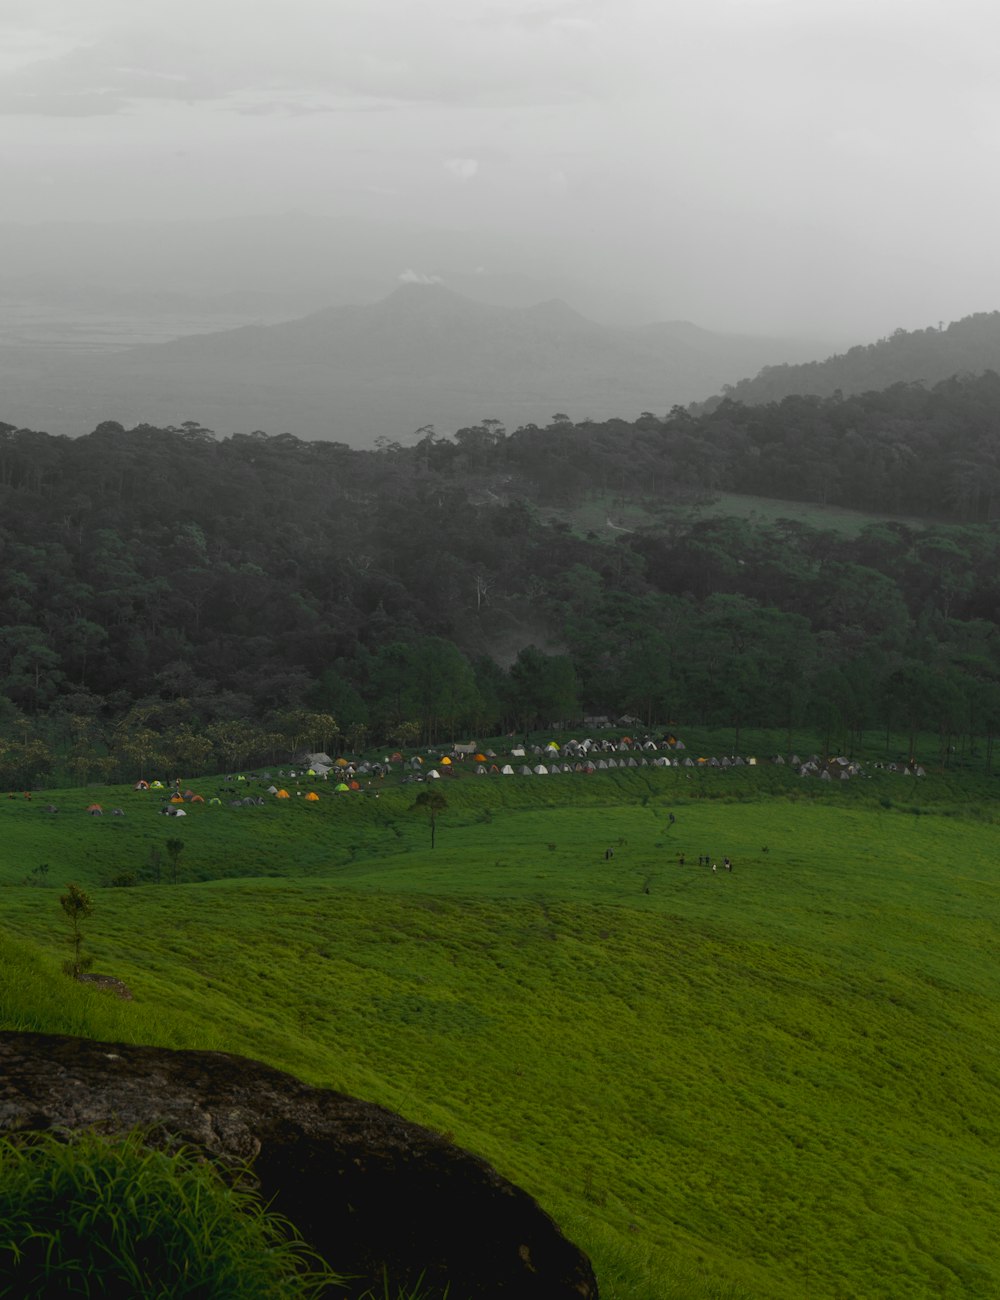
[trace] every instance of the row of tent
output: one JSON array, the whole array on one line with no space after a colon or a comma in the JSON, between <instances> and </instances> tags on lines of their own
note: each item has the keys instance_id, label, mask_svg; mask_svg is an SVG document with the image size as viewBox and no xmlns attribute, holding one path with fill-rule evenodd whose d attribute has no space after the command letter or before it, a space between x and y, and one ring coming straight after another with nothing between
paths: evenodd
<instances>
[{"instance_id":1,"label":"row of tent","mask_svg":"<svg viewBox=\"0 0 1000 1300\"><path fill-rule=\"evenodd\" d=\"M516 769L510 764L499 765L493 764L488 767L484 764L478 764L475 770L477 775L542 775L579 772L587 774L602 770L648 767L695 766L694 760L687 759L685 763L673 762L663 756L653 760L631 757L627 759L604 759L580 761L573 763L550 762L546 764L538 763L533 767L523 764ZM428 779L440 779L441 773L434 768L425 773Z\"/></svg>"},{"instance_id":2,"label":"row of tent","mask_svg":"<svg viewBox=\"0 0 1000 1300\"><path fill-rule=\"evenodd\" d=\"M599 753L670 752L684 752L686 748L683 742L673 737L659 743L651 739L636 739L626 736L617 740L586 738L582 740L571 739L560 744L551 740L543 746L515 746L510 751L510 757L526 757L529 752L536 758L560 754L564 757L585 757L592 753Z\"/></svg>"},{"instance_id":3,"label":"row of tent","mask_svg":"<svg viewBox=\"0 0 1000 1300\"><path fill-rule=\"evenodd\" d=\"M661 753L648 757L660 747L651 740L629 742L627 737L621 742L566 741L561 747L555 742L532 748L532 756L540 760L530 767L526 762L516 768L510 763L488 762L497 755L491 750L476 750L471 756L477 776L543 775L644 767L670 767L726 769L745 766L754 767L763 762L794 767L800 776L817 776L822 780L845 780L864 774L860 765L842 756L823 759L814 754L808 757L774 755L767 761L753 756L693 757L676 753L685 749L682 742L673 739L662 747L675 751L671 758ZM415 755L406 760L397 751L382 764L362 760L358 764L339 757L330 769L341 778L332 791L341 794L361 789L357 776L386 776L391 770L389 763L400 763L429 781L457 771L457 766L448 755L436 759L437 767L427 767L425 758ZM923 766L889 763L878 767L918 777L926 776ZM171 795L171 804L204 803L204 799L190 790ZM288 777L309 776L327 779L321 763L315 762L302 772L288 771ZM293 797L286 788L270 784L265 793L282 800ZM135 784L135 790L164 790L162 782L141 780ZM318 802L319 794L312 790L302 796L308 802ZM604 757L603 754L631 750L628 757ZM514 747L510 756L528 757L522 747ZM245 783L249 779L242 774L227 779ZM230 806L240 806L248 800L235 800ZM264 772L263 777L250 779L270 780L270 774ZM207 802L217 805L222 801L214 797Z\"/></svg>"}]
</instances>

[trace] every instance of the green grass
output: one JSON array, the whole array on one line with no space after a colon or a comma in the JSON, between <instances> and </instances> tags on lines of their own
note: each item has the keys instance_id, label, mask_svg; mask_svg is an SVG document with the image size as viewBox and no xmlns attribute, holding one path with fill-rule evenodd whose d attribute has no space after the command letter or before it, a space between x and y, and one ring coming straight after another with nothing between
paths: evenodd
<instances>
[{"instance_id":1,"label":"green grass","mask_svg":"<svg viewBox=\"0 0 1000 1300\"><path fill-rule=\"evenodd\" d=\"M673 508L668 511L671 518L685 518L693 520L724 517L744 519L768 526L782 519L794 520L815 529L834 532L846 537L856 536L865 528L880 522L900 522L916 528L926 527L931 521L881 512L865 512L842 507L731 493L720 493L706 502L690 506Z\"/></svg>"},{"instance_id":2,"label":"green grass","mask_svg":"<svg viewBox=\"0 0 1000 1300\"><path fill-rule=\"evenodd\" d=\"M608 526L608 519L619 528L655 528L665 520L695 523L706 519L727 518L744 519L767 527L782 519L797 521L815 529L834 532L846 537L853 537L872 524L889 521L903 523L916 528L926 527L932 521L880 512L865 512L842 507L732 493L710 494L697 501L666 502L653 508L649 502L623 501L612 493L587 500L571 508L544 507L536 512L542 522L556 521L568 524L578 536L594 530L601 536L614 536L615 529Z\"/></svg>"},{"instance_id":3,"label":"green grass","mask_svg":"<svg viewBox=\"0 0 1000 1300\"><path fill-rule=\"evenodd\" d=\"M529 1190L594 1259L605 1300L811 1300L996 1296L1000 1291L994 1204L1000 1164L1000 970L997 963L1000 841L986 778L881 776L832 788L766 767L719 772L656 770L449 782L433 854L426 820L408 812L416 789L255 809L200 808L178 823L132 792L99 792L129 815L92 820L82 811L93 792L59 792L54 818L34 803L0 803L4 853L0 868L6 936L0 957L0 1002L4 1026L234 1051L260 1058L316 1083L364 1096L451 1135ZM96 892L86 933L96 970L123 978L137 998L127 1005L57 975L66 947L57 893L70 879ZM107 874L138 864L171 833L183 837L182 884L102 890ZM695 866L701 853L735 860L732 875ZM38 862L50 863L47 887L18 884Z\"/></svg>"},{"instance_id":4,"label":"green grass","mask_svg":"<svg viewBox=\"0 0 1000 1300\"><path fill-rule=\"evenodd\" d=\"M266 1212L258 1197L246 1188L227 1186L212 1167L183 1151L172 1153L148 1149L137 1132L114 1141L83 1132L69 1145L52 1134L33 1135L30 1142L0 1141L0 1293L36 1300L59 1296L98 1297L133 1295L156 1300L299 1300L331 1294L331 1287L341 1281L297 1237L289 1223Z\"/></svg>"}]
</instances>

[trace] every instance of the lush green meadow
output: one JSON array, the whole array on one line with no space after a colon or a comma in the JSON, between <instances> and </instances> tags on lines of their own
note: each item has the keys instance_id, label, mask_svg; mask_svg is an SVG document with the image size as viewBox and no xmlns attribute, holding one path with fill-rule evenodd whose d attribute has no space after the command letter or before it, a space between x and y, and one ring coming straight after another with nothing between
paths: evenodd
<instances>
[{"instance_id":1,"label":"lush green meadow","mask_svg":"<svg viewBox=\"0 0 1000 1300\"><path fill-rule=\"evenodd\" d=\"M189 806L185 820L160 817L158 798L124 789L63 790L0 803L0 1025L234 1051L266 1060L311 1081L370 1098L451 1135L531 1191L591 1256L608 1300L992 1297L1000 1294L1000 1249L996 1244L1000 1087L1000 837L987 780L878 774L869 780L827 786L771 766L722 772L676 769L445 781L435 849L408 787L251 808ZM70 879L91 891L96 906L85 928L95 970L124 978L136 995L130 1005L73 984L58 972L67 951L57 893ZM184 840L177 885L165 883L103 888L116 873L148 871L149 852L174 835ZM90 818L84 810L93 797L127 816ZM191 785L214 794L215 779Z\"/></svg>"}]
</instances>

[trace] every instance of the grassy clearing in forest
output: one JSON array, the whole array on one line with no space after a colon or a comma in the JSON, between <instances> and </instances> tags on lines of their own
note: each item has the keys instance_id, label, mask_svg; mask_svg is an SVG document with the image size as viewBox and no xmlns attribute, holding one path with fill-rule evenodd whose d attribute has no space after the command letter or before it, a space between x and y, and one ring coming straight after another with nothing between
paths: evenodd
<instances>
[{"instance_id":1,"label":"grassy clearing in forest","mask_svg":"<svg viewBox=\"0 0 1000 1300\"><path fill-rule=\"evenodd\" d=\"M670 501L655 504L622 499L611 493L586 500L573 508L543 508L538 510L539 519L567 523L581 536L592 530L603 536L614 533L618 529L654 528L666 521L695 523L707 519L732 518L770 527L779 520L794 520L817 530L833 532L845 537L855 537L865 528L882 522L900 522L917 529L926 527L933 521L878 512L866 512L836 506L734 493L706 494L703 499Z\"/></svg>"},{"instance_id":2,"label":"grassy clearing in forest","mask_svg":"<svg viewBox=\"0 0 1000 1300\"><path fill-rule=\"evenodd\" d=\"M311 1081L367 1097L453 1136L532 1192L594 1260L605 1300L987 1297L1000 1291L994 1191L1000 1170L999 832L986 799L963 805L961 784L890 776L825 788L776 767L719 772L653 770L441 783L448 801L431 853L427 820L408 810L420 787L251 809L197 807L186 820L165 819L132 791L60 792L54 817L34 803L0 803L5 856L0 863L0 1025L234 1051L265 1060ZM93 891L95 910L85 927L96 970L124 978L137 998L125 1005L57 975L65 950L58 892L71 879ZM101 889L102 878L145 860L171 834L184 839L180 884ZM126 807L126 818L86 817L91 792ZM42 887L17 884L38 861L50 863ZM696 865L707 852L719 870Z\"/></svg>"}]
</instances>

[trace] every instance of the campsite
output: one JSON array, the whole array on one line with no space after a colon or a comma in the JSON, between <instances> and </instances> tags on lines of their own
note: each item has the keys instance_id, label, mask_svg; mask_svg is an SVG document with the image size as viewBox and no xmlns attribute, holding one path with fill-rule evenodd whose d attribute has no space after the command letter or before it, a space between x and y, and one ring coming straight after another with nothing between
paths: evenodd
<instances>
[{"instance_id":1,"label":"campsite","mask_svg":"<svg viewBox=\"0 0 1000 1300\"><path fill-rule=\"evenodd\" d=\"M994 626L999 538L986 498L937 491L979 455L973 444L929 452L942 410L959 426L994 397L994 379L974 376L923 390L688 412L506 432L497 422L369 452L292 437L105 423L77 440L0 428L4 566L0 571L0 875L3 1028L105 1041L230 1051L376 1104L452 1139L529 1193L592 1261L603 1300L817 1300L992 1296L999 1288L988 1193L997 1176L996 738L1000 731L1000 648ZM803 409L818 431L799 505L762 497L760 445L794 448ZM887 411L903 456L878 510L872 473L852 474L858 428L877 446ZM66 980L67 925L60 901L72 884L91 899L80 942L105 986Z\"/></svg>"},{"instance_id":2,"label":"campsite","mask_svg":"<svg viewBox=\"0 0 1000 1300\"><path fill-rule=\"evenodd\" d=\"M0 3L0 107L6 125L0 259L0 1300L1000 1300L1000 169L990 166L1000 118L1000 6L743 0L293 0Z\"/></svg>"},{"instance_id":3,"label":"campsite","mask_svg":"<svg viewBox=\"0 0 1000 1300\"><path fill-rule=\"evenodd\" d=\"M734 735L687 735L662 768L642 749L613 755L638 765L535 775L540 751L568 737L533 735L524 756L531 775L476 775L475 753L448 764L408 751L358 790L289 767L267 795L264 771L185 779L181 789L205 801L171 805L170 781L56 789L0 801L7 855L0 883L6 934L0 969L6 1027L232 1051L266 1061L309 1081L374 1100L452 1137L529 1191L593 1260L603 1297L613 1300L792 1300L860 1295L987 1297L998 1287L992 1192L1000 1167L993 1120L1000 1092L993 1044L1000 1029L995 944L997 836L990 779L976 771L912 774L870 760L853 780L823 780L784 761L721 765ZM85 937L97 970L124 981L135 999L127 1003L65 980L58 894L71 878L95 900ZM434 848L415 800L429 788L444 795ZM776 756L778 736L751 736L761 754ZM428 783L429 758L457 770ZM165 842L182 842L171 879ZM161 818L161 807L184 807L184 823Z\"/></svg>"}]
</instances>

